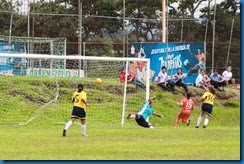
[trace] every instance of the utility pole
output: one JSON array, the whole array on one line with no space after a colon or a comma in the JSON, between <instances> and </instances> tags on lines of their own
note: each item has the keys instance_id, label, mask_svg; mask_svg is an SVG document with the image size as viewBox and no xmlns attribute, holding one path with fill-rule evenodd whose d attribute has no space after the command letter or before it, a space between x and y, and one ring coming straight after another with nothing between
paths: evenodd
<instances>
[{"instance_id":1,"label":"utility pole","mask_svg":"<svg viewBox=\"0 0 244 164\"><path fill-rule=\"evenodd\" d=\"M232 38L233 29L234 23L234 17L232 20L231 30L229 43L228 48L227 58L226 65L226 69L228 66L229 59L230 51L231 44Z\"/></svg>"},{"instance_id":2,"label":"utility pole","mask_svg":"<svg viewBox=\"0 0 244 164\"><path fill-rule=\"evenodd\" d=\"M81 0L78 0L78 28L79 26L78 35L78 55L81 56L82 54L82 2L79 1ZM81 71L81 60L79 60L78 63L78 77L80 77Z\"/></svg>"},{"instance_id":3,"label":"utility pole","mask_svg":"<svg viewBox=\"0 0 244 164\"><path fill-rule=\"evenodd\" d=\"M166 0L162 0L162 42L165 43L166 41Z\"/></svg>"},{"instance_id":4,"label":"utility pole","mask_svg":"<svg viewBox=\"0 0 244 164\"><path fill-rule=\"evenodd\" d=\"M126 53L125 52L125 34L126 36L125 31L125 0L123 0L123 56L124 58Z\"/></svg>"},{"instance_id":5,"label":"utility pole","mask_svg":"<svg viewBox=\"0 0 244 164\"><path fill-rule=\"evenodd\" d=\"M213 34L212 38L213 36L212 41L212 73L214 70L214 54L215 40L215 31L216 17L216 0L214 2L214 15L213 30Z\"/></svg>"}]
</instances>

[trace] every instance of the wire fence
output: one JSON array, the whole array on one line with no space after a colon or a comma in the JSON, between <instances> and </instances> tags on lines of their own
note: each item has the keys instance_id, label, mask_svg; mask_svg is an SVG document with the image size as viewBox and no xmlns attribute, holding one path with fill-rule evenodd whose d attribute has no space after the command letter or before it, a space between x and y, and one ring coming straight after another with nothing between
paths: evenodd
<instances>
[{"instance_id":1,"label":"wire fence","mask_svg":"<svg viewBox=\"0 0 244 164\"><path fill-rule=\"evenodd\" d=\"M121 17L115 16L111 16L97 15L81 12L79 7L71 13L66 10L70 7L64 3L61 7L61 11L57 11L54 4L54 8L50 8L50 12L43 11L49 6L43 4L46 2L55 4L55 0L46 0L42 1L36 0L5 0L9 5L0 8L0 35L5 38L0 40L3 43L17 43L14 36L28 38L24 44L28 47L23 51L29 53L58 53L68 55L78 54L89 56L103 56L128 57L128 47L131 42L161 42L162 34L161 20L156 18L133 18L125 17L126 21L126 27L123 32L123 22ZM230 35L228 32L223 43L216 40L214 50L214 59L212 55L213 45L212 41L207 40L206 45L206 68L207 72L211 71L213 66L221 72L225 70L228 65L232 66L233 77L236 78L236 82L240 83L240 41L236 40L230 43ZM204 42L205 34L205 27L201 27L202 31L192 31L191 26L197 27L197 19L168 19L168 42ZM51 42L39 43L33 42L38 38L44 38ZM151 30L143 27L133 26L137 23L141 23L152 27ZM65 41L55 42L55 38L66 38ZM115 33L114 28L115 23L119 25L115 27L119 29ZM211 36L211 29L209 27L209 35ZM10 2L13 2L14 6L10 5ZM54 50L52 46L56 48Z\"/></svg>"}]
</instances>

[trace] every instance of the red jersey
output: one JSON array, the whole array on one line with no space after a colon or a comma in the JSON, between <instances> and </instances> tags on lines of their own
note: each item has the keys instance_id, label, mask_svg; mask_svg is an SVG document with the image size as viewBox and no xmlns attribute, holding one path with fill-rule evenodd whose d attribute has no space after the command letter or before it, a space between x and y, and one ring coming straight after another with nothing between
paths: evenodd
<instances>
[{"instance_id":1,"label":"red jersey","mask_svg":"<svg viewBox=\"0 0 244 164\"><path fill-rule=\"evenodd\" d=\"M181 103L182 107L181 112L185 114L191 114L195 104L194 103L192 99L189 99L185 98L181 100Z\"/></svg>"},{"instance_id":2,"label":"red jersey","mask_svg":"<svg viewBox=\"0 0 244 164\"><path fill-rule=\"evenodd\" d=\"M131 82L135 77L131 72L128 72L127 76L128 74L127 78L127 82ZM124 83L125 81L125 77L126 73L125 72L121 72L120 77L120 82Z\"/></svg>"}]
</instances>

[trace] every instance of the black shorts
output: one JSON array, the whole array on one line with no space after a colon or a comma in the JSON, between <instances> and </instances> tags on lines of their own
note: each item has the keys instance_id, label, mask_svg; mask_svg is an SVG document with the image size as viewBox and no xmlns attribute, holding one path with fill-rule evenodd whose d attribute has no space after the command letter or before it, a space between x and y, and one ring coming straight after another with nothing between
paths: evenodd
<instances>
[{"instance_id":1,"label":"black shorts","mask_svg":"<svg viewBox=\"0 0 244 164\"><path fill-rule=\"evenodd\" d=\"M86 113L84 109L79 107L73 106L72 115L71 113L71 118L74 118L85 119L86 115Z\"/></svg>"},{"instance_id":2,"label":"black shorts","mask_svg":"<svg viewBox=\"0 0 244 164\"><path fill-rule=\"evenodd\" d=\"M228 80L228 84L233 84L232 81L233 80ZM224 81L223 86L226 86L227 85L226 81Z\"/></svg>"},{"instance_id":3,"label":"black shorts","mask_svg":"<svg viewBox=\"0 0 244 164\"><path fill-rule=\"evenodd\" d=\"M137 114L136 113L136 118L135 119L138 125L139 125L143 127L149 128L149 123L145 121L143 117L141 115Z\"/></svg>"},{"instance_id":4,"label":"black shorts","mask_svg":"<svg viewBox=\"0 0 244 164\"><path fill-rule=\"evenodd\" d=\"M211 114L213 109L213 105L205 103L203 103L202 106L202 112L207 114L209 117Z\"/></svg>"}]
</instances>

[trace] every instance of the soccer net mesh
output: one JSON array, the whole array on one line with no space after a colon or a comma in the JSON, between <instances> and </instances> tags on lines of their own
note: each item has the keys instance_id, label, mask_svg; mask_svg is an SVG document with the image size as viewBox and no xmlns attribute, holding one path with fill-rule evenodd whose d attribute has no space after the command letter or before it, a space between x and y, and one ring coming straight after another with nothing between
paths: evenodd
<instances>
[{"instance_id":1,"label":"soccer net mesh","mask_svg":"<svg viewBox=\"0 0 244 164\"><path fill-rule=\"evenodd\" d=\"M11 43L10 45L13 47L9 48L9 47L5 49L2 47L0 50L0 52L9 53L24 53L43 54L51 54L62 55L66 55L66 38L49 38L33 37L29 37L11 36L12 37L0 35L0 43L3 44L9 45L9 42L11 39Z\"/></svg>"},{"instance_id":2,"label":"soccer net mesh","mask_svg":"<svg viewBox=\"0 0 244 164\"><path fill-rule=\"evenodd\" d=\"M18 58L18 61L25 65L25 73L17 76L9 74L2 74L0 80L2 90L0 98L0 112L1 116L0 125L6 125L47 124L65 123L69 120L72 109L71 99L73 92L77 90L77 84L80 83L84 84L84 90L87 94L87 101L90 105L87 109L87 125L92 126L106 125L117 126L129 126L136 123L129 121L125 121L127 115L131 112L138 112L142 104L149 96L149 59L129 58L90 57L78 56L65 56L26 54L0 54L1 61L7 61ZM133 83L124 83L120 82L120 75L122 68L135 74L140 71L142 76L138 77L147 88L141 88ZM143 62L144 67L138 71L137 67L138 62ZM101 78L103 83L99 84L95 82L97 78ZM0 72L4 66L0 65Z\"/></svg>"}]
</instances>

